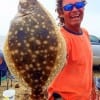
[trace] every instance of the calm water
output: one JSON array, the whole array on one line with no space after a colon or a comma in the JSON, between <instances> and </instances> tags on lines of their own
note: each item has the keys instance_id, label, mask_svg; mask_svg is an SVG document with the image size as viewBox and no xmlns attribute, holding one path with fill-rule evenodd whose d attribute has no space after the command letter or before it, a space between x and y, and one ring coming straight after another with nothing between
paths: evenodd
<instances>
[{"instance_id":1,"label":"calm water","mask_svg":"<svg viewBox=\"0 0 100 100\"><path fill-rule=\"evenodd\" d=\"M94 71L94 76L97 77L99 77L100 79L100 66L94 66L93 73Z\"/></svg>"},{"instance_id":2,"label":"calm water","mask_svg":"<svg viewBox=\"0 0 100 100\"><path fill-rule=\"evenodd\" d=\"M95 77L100 77L100 66L94 66L94 73ZM7 37L3 36L0 36L0 49L2 49L4 44L5 38Z\"/></svg>"},{"instance_id":3,"label":"calm water","mask_svg":"<svg viewBox=\"0 0 100 100\"><path fill-rule=\"evenodd\" d=\"M0 36L0 49L2 49L4 44L5 38L5 36Z\"/></svg>"}]
</instances>

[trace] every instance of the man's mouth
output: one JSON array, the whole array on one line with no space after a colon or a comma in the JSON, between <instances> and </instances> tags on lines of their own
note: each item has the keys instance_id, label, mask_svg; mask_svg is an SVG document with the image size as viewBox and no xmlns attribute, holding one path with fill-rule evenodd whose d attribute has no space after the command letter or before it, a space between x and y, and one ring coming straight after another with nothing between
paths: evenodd
<instances>
[{"instance_id":1,"label":"man's mouth","mask_svg":"<svg viewBox=\"0 0 100 100\"><path fill-rule=\"evenodd\" d=\"M77 13L73 13L69 16L73 19L76 18L74 19L79 18L80 18L80 13L79 12Z\"/></svg>"},{"instance_id":2,"label":"man's mouth","mask_svg":"<svg viewBox=\"0 0 100 100\"><path fill-rule=\"evenodd\" d=\"M78 14L76 15L71 16L71 18L79 18L81 16Z\"/></svg>"}]
</instances>

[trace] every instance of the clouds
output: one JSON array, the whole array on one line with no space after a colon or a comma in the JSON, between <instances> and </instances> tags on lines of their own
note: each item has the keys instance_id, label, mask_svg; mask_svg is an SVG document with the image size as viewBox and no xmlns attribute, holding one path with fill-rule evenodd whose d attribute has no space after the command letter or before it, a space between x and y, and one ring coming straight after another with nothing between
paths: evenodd
<instances>
[{"instance_id":1,"label":"clouds","mask_svg":"<svg viewBox=\"0 0 100 100\"><path fill-rule=\"evenodd\" d=\"M82 26L86 28L89 32L90 34L94 34L100 37L100 6L99 8L100 4L99 2L100 2L99 0L94 0L96 1L92 0L87 0L87 4L85 10L85 14L84 19L82 23ZM57 18L57 14L55 12L56 4L56 0L52 0L48 1L49 0L43 0L45 2L42 2L42 0L39 0L43 5L44 3L44 6L49 10L47 11L51 11L49 12L55 17L53 18Z\"/></svg>"},{"instance_id":2,"label":"clouds","mask_svg":"<svg viewBox=\"0 0 100 100\"><path fill-rule=\"evenodd\" d=\"M83 26L87 28L91 34L95 34L99 35L100 38L100 35L100 13L99 0L87 0L87 2L88 2L86 6L84 19L82 25ZM19 0L1 0L0 3L0 35L3 34L1 35L6 35L8 31L10 23L10 22L15 15L16 14ZM37 0L40 2L44 5L45 9L46 7L47 9L52 15L55 19L57 18L57 14L55 13L56 5L56 0Z\"/></svg>"},{"instance_id":3,"label":"clouds","mask_svg":"<svg viewBox=\"0 0 100 100\"><path fill-rule=\"evenodd\" d=\"M86 14L83 21L82 26L84 26L87 30L88 28L89 33L91 34L95 34L95 35L100 37L100 15L98 14Z\"/></svg>"},{"instance_id":4,"label":"clouds","mask_svg":"<svg viewBox=\"0 0 100 100\"><path fill-rule=\"evenodd\" d=\"M99 8L100 5L99 0L94 0L96 1L92 0L87 0L88 3L87 4L85 10L85 14L84 19L82 25L83 26L87 28L90 33L91 34L95 34L95 35L100 37L100 6Z\"/></svg>"},{"instance_id":5,"label":"clouds","mask_svg":"<svg viewBox=\"0 0 100 100\"><path fill-rule=\"evenodd\" d=\"M1 0L0 3L0 35L6 35L8 31L10 22L12 18L13 18L17 11L18 0Z\"/></svg>"}]
</instances>

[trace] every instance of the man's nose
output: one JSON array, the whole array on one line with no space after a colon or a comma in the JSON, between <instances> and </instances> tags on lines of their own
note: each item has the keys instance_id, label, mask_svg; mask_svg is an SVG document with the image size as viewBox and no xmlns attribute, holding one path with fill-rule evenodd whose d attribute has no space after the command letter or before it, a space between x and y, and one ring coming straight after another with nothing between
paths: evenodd
<instances>
[{"instance_id":1,"label":"man's nose","mask_svg":"<svg viewBox=\"0 0 100 100\"><path fill-rule=\"evenodd\" d=\"M72 10L73 11L79 10L74 6Z\"/></svg>"}]
</instances>

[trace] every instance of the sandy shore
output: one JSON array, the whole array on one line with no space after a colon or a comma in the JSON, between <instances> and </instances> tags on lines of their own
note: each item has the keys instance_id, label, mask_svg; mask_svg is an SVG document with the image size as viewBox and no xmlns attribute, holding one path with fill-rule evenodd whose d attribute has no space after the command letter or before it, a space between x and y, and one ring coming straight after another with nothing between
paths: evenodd
<instances>
[{"instance_id":1,"label":"sandy shore","mask_svg":"<svg viewBox=\"0 0 100 100\"><path fill-rule=\"evenodd\" d=\"M6 88L11 89L15 89L15 100L31 100L29 98L30 92L31 90L27 87L25 87L25 86L21 84L21 82L15 79L12 81L12 85L11 82L11 80L9 80L9 84L7 88L7 80L3 80L1 83L0 90L0 100L5 100L3 97L3 91L6 90L8 89ZM100 91L97 91L97 93L99 96L97 96L97 100L100 100L100 95ZM97 76L96 74L95 76Z\"/></svg>"},{"instance_id":2,"label":"sandy shore","mask_svg":"<svg viewBox=\"0 0 100 100\"><path fill-rule=\"evenodd\" d=\"M19 81L13 80L11 85L11 80L9 80L9 84L7 88L7 82L8 81L4 80L1 82L0 91L0 100L7 100L3 98L3 91L6 90L8 89L6 88L11 89L15 89L15 100L29 100L30 89L29 89L21 84Z\"/></svg>"}]
</instances>

